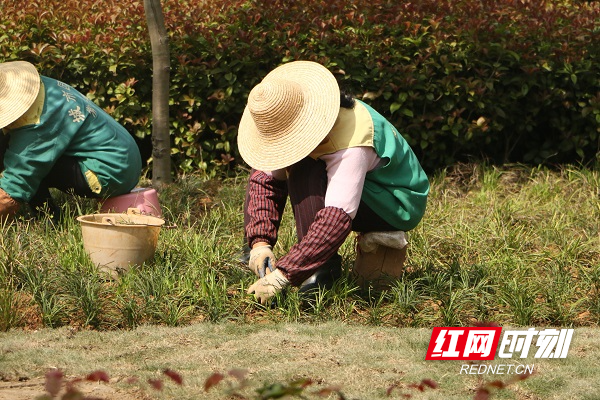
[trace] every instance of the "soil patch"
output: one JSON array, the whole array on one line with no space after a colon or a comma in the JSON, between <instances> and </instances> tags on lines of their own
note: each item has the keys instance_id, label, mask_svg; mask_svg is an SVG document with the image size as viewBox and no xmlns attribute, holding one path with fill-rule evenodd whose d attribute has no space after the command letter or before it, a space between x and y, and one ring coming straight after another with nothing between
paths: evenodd
<instances>
[{"instance_id":1,"label":"soil patch","mask_svg":"<svg viewBox=\"0 0 600 400\"><path fill-rule=\"evenodd\" d=\"M47 393L45 387L45 378L36 378L30 379L20 378L17 380L0 382L0 400L32 400ZM86 397L96 398L106 400L140 400L148 397L138 390L124 391L102 382L78 382L76 388ZM58 397L59 399L64 392L64 388ZM73 378L66 377L68 380Z\"/></svg>"}]
</instances>

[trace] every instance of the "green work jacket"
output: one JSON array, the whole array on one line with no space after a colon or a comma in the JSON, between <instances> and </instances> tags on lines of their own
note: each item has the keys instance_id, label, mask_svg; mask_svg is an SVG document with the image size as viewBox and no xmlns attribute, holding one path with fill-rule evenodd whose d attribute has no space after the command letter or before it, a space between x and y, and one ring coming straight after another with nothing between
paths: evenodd
<instances>
[{"instance_id":1,"label":"green work jacket","mask_svg":"<svg viewBox=\"0 0 600 400\"><path fill-rule=\"evenodd\" d=\"M108 197L127 193L138 184L141 172L141 157L138 147L130 133L103 110L72 87L56 80L41 75L42 86L45 93L43 109L38 122L19 127L10 130L10 139L4 160L5 169L0 180L0 187L15 199L27 202L36 194L41 182L61 156L70 156L76 158L91 190L100 197Z\"/></svg>"}]
</instances>

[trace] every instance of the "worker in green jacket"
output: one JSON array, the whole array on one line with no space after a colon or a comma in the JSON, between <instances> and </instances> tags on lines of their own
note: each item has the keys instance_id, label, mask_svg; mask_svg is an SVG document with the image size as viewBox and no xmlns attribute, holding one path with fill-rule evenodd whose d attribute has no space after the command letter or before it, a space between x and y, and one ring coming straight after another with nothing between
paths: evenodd
<instances>
[{"instance_id":1,"label":"worker in green jacket","mask_svg":"<svg viewBox=\"0 0 600 400\"><path fill-rule=\"evenodd\" d=\"M45 207L55 215L58 210L51 197L49 188L55 188L65 192L71 191L80 196L91 198L104 198L127 193L137 185L141 172L141 156L136 143L128 131L100 108L72 87L62 82L40 75L33 64L23 61L0 63L0 137L0 172L0 219L10 218L17 213L22 203L27 203L38 212Z\"/></svg>"}]
</instances>

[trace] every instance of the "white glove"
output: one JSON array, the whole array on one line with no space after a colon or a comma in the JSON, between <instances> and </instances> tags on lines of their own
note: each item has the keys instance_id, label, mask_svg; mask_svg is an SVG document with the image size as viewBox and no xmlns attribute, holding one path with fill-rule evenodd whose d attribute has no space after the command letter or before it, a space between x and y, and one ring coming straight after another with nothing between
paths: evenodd
<instances>
[{"instance_id":1,"label":"white glove","mask_svg":"<svg viewBox=\"0 0 600 400\"><path fill-rule=\"evenodd\" d=\"M250 256L248 266L254 273L257 276L261 278L268 274L269 274L273 271L269 267L269 263L267 262L267 258L271 259L270 260L270 265L274 267L276 259L272 251L272 246L268 245L261 246L254 247L250 252Z\"/></svg>"},{"instance_id":2,"label":"white glove","mask_svg":"<svg viewBox=\"0 0 600 400\"><path fill-rule=\"evenodd\" d=\"M279 269L275 269L273 272L258 280L248 288L247 293L250 294L254 294L257 301L264 305L274 296L290 284L288 280Z\"/></svg>"}]
</instances>

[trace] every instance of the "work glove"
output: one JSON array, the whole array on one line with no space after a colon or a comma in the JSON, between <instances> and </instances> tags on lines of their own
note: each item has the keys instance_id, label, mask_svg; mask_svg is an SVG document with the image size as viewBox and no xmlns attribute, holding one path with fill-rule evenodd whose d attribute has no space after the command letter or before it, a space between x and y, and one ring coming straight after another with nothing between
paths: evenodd
<instances>
[{"instance_id":1,"label":"work glove","mask_svg":"<svg viewBox=\"0 0 600 400\"><path fill-rule=\"evenodd\" d=\"M248 266L254 273L257 277L261 278L273 271L276 259L272 251L272 246L268 245L261 246L254 247L250 252L250 256Z\"/></svg>"},{"instance_id":2,"label":"work glove","mask_svg":"<svg viewBox=\"0 0 600 400\"><path fill-rule=\"evenodd\" d=\"M6 219L11 219L18 211L20 207L19 203L15 200L7 193L4 190L0 189L0 221Z\"/></svg>"},{"instance_id":3,"label":"work glove","mask_svg":"<svg viewBox=\"0 0 600 400\"><path fill-rule=\"evenodd\" d=\"M257 301L264 305L267 304L270 299L290 284L289 280L287 279L279 269L275 269L273 272L258 280L248 288L247 293L250 294L254 294Z\"/></svg>"}]
</instances>

